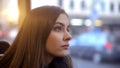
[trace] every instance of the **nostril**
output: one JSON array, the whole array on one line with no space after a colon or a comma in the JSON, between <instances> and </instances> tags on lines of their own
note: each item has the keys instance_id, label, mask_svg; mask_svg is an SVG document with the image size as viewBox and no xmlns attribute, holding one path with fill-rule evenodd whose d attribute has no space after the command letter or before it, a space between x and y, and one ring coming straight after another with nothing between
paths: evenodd
<instances>
[{"instance_id":1,"label":"nostril","mask_svg":"<svg viewBox=\"0 0 120 68\"><path fill-rule=\"evenodd\" d=\"M67 39L67 40L71 40L71 37Z\"/></svg>"},{"instance_id":2,"label":"nostril","mask_svg":"<svg viewBox=\"0 0 120 68\"><path fill-rule=\"evenodd\" d=\"M67 41L68 41L72 39L72 37L67 37L62 40Z\"/></svg>"}]
</instances>

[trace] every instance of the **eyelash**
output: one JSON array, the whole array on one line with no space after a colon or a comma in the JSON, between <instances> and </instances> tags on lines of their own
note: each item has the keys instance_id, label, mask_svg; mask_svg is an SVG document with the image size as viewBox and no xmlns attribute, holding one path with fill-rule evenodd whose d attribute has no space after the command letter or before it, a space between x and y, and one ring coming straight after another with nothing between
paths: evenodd
<instances>
[{"instance_id":1,"label":"eyelash","mask_svg":"<svg viewBox=\"0 0 120 68\"><path fill-rule=\"evenodd\" d=\"M64 28L60 26L57 26L53 28L53 30L59 32L64 31ZM68 33L70 30L68 27L67 29Z\"/></svg>"},{"instance_id":2,"label":"eyelash","mask_svg":"<svg viewBox=\"0 0 120 68\"><path fill-rule=\"evenodd\" d=\"M53 30L57 32L60 32L64 29L60 26L56 26L56 28L55 26Z\"/></svg>"}]
</instances>

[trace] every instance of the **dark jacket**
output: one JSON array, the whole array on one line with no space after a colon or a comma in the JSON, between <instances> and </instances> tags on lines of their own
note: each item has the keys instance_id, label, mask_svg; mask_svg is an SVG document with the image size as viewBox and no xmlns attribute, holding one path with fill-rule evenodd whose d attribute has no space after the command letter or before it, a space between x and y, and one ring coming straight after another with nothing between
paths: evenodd
<instances>
[{"instance_id":1,"label":"dark jacket","mask_svg":"<svg viewBox=\"0 0 120 68\"><path fill-rule=\"evenodd\" d=\"M63 58L54 58L52 62L49 64L48 68L68 68L68 66L65 59Z\"/></svg>"},{"instance_id":2,"label":"dark jacket","mask_svg":"<svg viewBox=\"0 0 120 68\"><path fill-rule=\"evenodd\" d=\"M48 67L43 67L46 68L69 68L69 67L65 58L54 58L50 64L49 63ZM7 65L6 67L2 67L2 68L7 68ZM22 68L21 66L20 68ZM1 67L0 67L0 68L1 68Z\"/></svg>"}]
</instances>

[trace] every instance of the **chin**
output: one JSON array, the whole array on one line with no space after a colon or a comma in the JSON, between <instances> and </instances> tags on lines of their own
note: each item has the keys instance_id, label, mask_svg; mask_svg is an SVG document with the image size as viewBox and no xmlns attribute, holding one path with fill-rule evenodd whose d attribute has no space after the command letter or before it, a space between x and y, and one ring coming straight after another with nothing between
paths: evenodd
<instances>
[{"instance_id":1,"label":"chin","mask_svg":"<svg viewBox=\"0 0 120 68\"><path fill-rule=\"evenodd\" d=\"M68 50L67 52L63 52L58 54L57 56L59 57L63 57L69 55L69 54Z\"/></svg>"}]
</instances>

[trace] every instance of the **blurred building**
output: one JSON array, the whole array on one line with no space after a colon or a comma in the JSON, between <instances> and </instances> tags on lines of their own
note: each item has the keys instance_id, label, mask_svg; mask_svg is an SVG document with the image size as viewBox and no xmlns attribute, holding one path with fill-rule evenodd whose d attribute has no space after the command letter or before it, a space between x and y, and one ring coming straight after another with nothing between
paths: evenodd
<instances>
[{"instance_id":1,"label":"blurred building","mask_svg":"<svg viewBox=\"0 0 120 68\"><path fill-rule=\"evenodd\" d=\"M116 22L113 23L119 23L118 20L119 22L120 12L120 0L57 0L59 1L59 5L67 11L72 18L77 18L86 19L90 17L93 11L94 10L95 10L92 16L95 16L100 19L105 21L105 23L109 23L110 21L111 20ZM110 20L108 22L104 20Z\"/></svg>"},{"instance_id":2,"label":"blurred building","mask_svg":"<svg viewBox=\"0 0 120 68\"><path fill-rule=\"evenodd\" d=\"M74 32L76 32L73 34L78 33L80 32L77 32L82 30L79 26L85 25L87 26L94 27L92 26L97 26L102 27L103 25L109 27L109 30L114 30L112 31L120 30L120 18L119 20L120 16L120 0L58 0L58 2L59 6L60 6L64 9L66 10L70 17L71 21L71 25L73 25L73 27L71 27Z\"/></svg>"}]
</instances>

